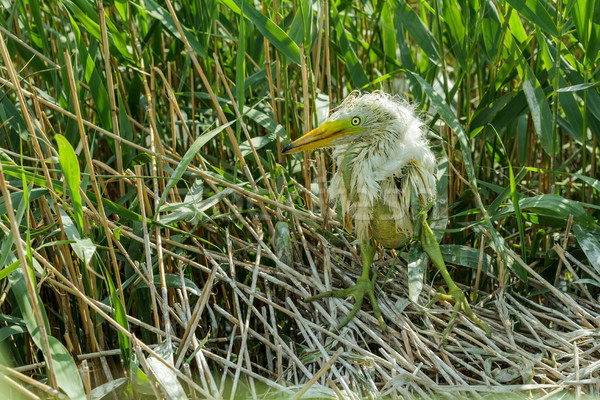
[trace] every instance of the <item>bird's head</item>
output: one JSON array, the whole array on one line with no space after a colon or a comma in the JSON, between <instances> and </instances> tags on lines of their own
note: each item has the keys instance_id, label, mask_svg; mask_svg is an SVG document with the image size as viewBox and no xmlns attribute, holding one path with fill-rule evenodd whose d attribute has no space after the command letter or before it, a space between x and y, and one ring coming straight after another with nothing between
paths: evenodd
<instances>
[{"instance_id":1,"label":"bird's head","mask_svg":"<svg viewBox=\"0 0 600 400\"><path fill-rule=\"evenodd\" d=\"M379 91L363 94L358 91L353 91L329 117L326 122L291 143L284 148L282 153L287 154L324 147L331 147L350 143L379 134L393 132L402 135L406 112L413 113L410 109L396 98L386 93Z\"/></svg>"}]
</instances>

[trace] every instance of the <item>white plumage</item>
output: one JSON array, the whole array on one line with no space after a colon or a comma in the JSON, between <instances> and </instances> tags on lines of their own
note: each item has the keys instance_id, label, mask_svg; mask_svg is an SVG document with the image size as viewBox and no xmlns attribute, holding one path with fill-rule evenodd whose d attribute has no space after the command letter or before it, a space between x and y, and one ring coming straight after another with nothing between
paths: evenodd
<instances>
[{"instance_id":1,"label":"white plumage","mask_svg":"<svg viewBox=\"0 0 600 400\"><path fill-rule=\"evenodd\" d=\"M390 237L382 238L372 230L372 211L382 204L390 210L386 217L394 222L395 230L397 234L409 240L412 236L413 228L411 210L411 190L417 195L423 207L435 199L435 157L428 145L423 128L423 123L409 104L400 98L380 91L365 94L355 91L329 116L328 121L352 118L356 116L362 118L362 131L332 141L329 145L334 147L333 156L336 161L337 168L330 185L330 193L333 199L339 199L347 228L353 223L359 241L367 241L374 237L385 246Z\"/></svg>"}]
</instances>

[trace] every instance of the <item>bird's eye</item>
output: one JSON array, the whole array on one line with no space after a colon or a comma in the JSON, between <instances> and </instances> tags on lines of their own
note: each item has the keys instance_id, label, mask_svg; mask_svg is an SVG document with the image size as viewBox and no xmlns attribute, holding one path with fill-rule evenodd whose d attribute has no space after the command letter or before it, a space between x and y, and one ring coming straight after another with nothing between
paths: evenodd
<instances>
[{"instance_id":1,"label":"bird's eye","mask_svg":"<svg viewBox=\"0 0 600 400\"><path fill-rule=\"evenodd\" d=\"M362 122L362 118L357 116L353 117L352 116L351 123L353 126L357 126L361 124Z\"/></svg>"}]
</instances>

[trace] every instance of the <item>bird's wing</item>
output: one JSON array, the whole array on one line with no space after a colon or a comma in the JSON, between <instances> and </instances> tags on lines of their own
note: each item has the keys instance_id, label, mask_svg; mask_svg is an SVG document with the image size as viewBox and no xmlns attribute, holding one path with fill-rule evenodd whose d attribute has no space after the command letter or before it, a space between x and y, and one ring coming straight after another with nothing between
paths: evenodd
<instances>
[{"instance_id":1,"label":"bird's wing","mask_svg":"<svg viewBox=\"0 0 600 400\"><path fill-rule=\"evenodd\" d=\"M380 201L387 206L387 208L391 214L389 218L395 220L396 232L411 236L413 228L413 216L434 200L436 191L435 190L436 182L434 174L417 161L413 160L398 171L395 176L389 178L381 182L381 194Z\"/></svg>"},{"instance_id":2,"label":"bird's wing","mask_svg":"<svg viewBox=\"0 0 600 400\"><path fill-rule=\"evenodd\" d=\"M421 208L423 208L434 200L436 196L436 180L433 172L424 167L423 165L415 161L408 170L407 177L421 204Z\"/></svg>"}]
</instances>

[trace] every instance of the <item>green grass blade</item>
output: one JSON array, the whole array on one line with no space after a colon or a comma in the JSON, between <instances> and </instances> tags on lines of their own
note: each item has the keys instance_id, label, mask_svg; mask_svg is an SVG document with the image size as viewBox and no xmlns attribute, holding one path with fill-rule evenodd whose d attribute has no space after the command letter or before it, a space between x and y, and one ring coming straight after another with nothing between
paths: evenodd
<instances>
[{"instance_id":1,"label":"green grass blade","mask_svg":"<svg viewBox=\"0 0 600 400\"><path fill-rule=\"evenodd\" d=\"M494 3L490 0L485 0L485 13L481 25L481 36L483 40L484 53L489 60L494 60L498 53L498 47L500 46L502 34L502 24L500 20L500 17ZM481 7L484 7L483 3Z\"/></svg>"},{"instance_id":2,"label":"green grass blade","mask_svg":"<svg viewBox=\"0 0 600 400\"><path fill-rule=\"evenodd\" d=\"M449 47L454 54L456 59L463 69L468 69L467 62L467 52L465 48L465 44L469 38L463 20L463 15L460 10L456 0L444 1L443 8L443 19L448 29L448 31L451 37L451 43L449 43Z\"/></svg>"},{"instance_id":3,"label":"green grass blade","mask_svg":"<svg viewBox=\"0 0 600 400\"><path fill-rule=\"evenodd\" d=\"M83 216L82 199L79 190L81 173L77 157L70 143L64 136L58 134L54 137L58 145L59 160L62 171L67 184L67 188L73 204L73 211L79 232L83 233Z\"/></svg>"},{"instance_id":4,"label":"green grass blade","mask_svg":"<svg viewBox=\"0 0 600 400\"><path fill-rule=\"evenodd\" d=\"M508 164L509 176L509 182L510 192L514 209L515 218L517 223L517 228L519 232L520 243L522 251L520 252L524 262L527 262L525 247L525 237L523 219L519 204L519 195L516 186L516 180L510 159L503 142L498 132L495 132L498 139L499 146L502 150L505 156L506 162ZM520 265L516 264L515 265L517 273L523 282L527 283L527 273Z\"/></svg>"},{"instance_id":5,"label":"green grass blade","mask_svg":"<svg viewBox=\"0 0 600 400\"><path fill-rule=\"evenodd\" d=\"M554 156L558 150L558 145L553 134L552 123L552 113L546 99L545 94L540 84L531 68L524 58L522 58L523 78L523 90L530 110L536 133L545 152L550 156Z\"/></svg>"},{"instance_id":6,"label":"green grass blade","mask_svg":"<svg viewBox=\"0 0 600 400\"><path fill-rule=\"evenodd\" d=\"M180 39L180 34L170 13L153 0L143 0L143 4L147 7L143 10L148 13L162 24L173 37ZM203 45L196 38L194 34L189 31L187 27L182 26L185 36L193 50L202 58L206 57L206 51Z\"/></svg>"},{"instance_id":7,"label":"green grass blade","mask_svg":"<svg viewBox=\"0 0 600 400\"><path fill-rule=\"evenodd\" d=\"M395 11L391 2L383 2L380 25L382 33L383 50L386 58L392 60L396 60L396 50L397 46L396 39L396 33L394 27L394 19Z\"/></svg>"},{"instance_id":8,"label":"green grass blade","mask_svg":"<svg viewBox=\"0 0 600 400\"><path fill-rule=\"evenodd\" d=\"M38 47L43 49L47 54L48 50L48 36L45 30L44 25L41 14L39 0L30 0L29 3L31 15L32 15L34 24L33 27L35 28L36 34L32 31L31 39L35 42Z\"/></svg>"},{"instance_id":9,"label":"green grass blade","mask_svg":"<svg viewBox=\"0 0 600 400\"><path fill-rule=\"evenodd\" d=\"M503 189L494 200L488 208L489 215L495 215L498 209L504 201L509 194L511 193L511 189L510 185ZM527 169L522 169L514 180L517 182L521 181L527 173Z\"/></svg>"},{"instance_id":10,"label":"green grass blade","mask_svg":"<svg viewBox=\"0 0 600 400\"><path fill-rule=\"evenodd\" d=\"M437 41L426 26L421 19L404 0L400 0L397 8L396 9L396 18L402 21L403 25L406 26L407 30L411 37L432 61L437 64L441 63L437 45Z\"/></svg>"},{"instance_id":11,"label":"green grass blade","mask_svg":"<svg viewBox=\"0 0 600 400\"><path fill-rule=\"evenodd\" d=\"M443 259L447 263L463 266L477 270L480 257L479 250L471 247L458 245L440 245L440 249ZM482 260L482 264L481 271L488 273L493 274L493 264L494 266L493 258L489 255L484 253Z\"/></svg>"},{"instance_id":12,"label":"green grass blade","mask_svg":"<svg viewBox=\"0 0 600 400\"><path fill-rule=\"evenodd\" d=\"M569 3L570 16L572 20L587 60L591 61L595 60L600 49L600 1L596 0L574 0ZM588 63L587 67L591 66Z\"/></svg>"},{"instance_id":13,"label":"green grass blade","mask_svg":"<svg viewBox=\"0 0 600 400\"><path fill-rule=\"evenodd\" d=\"M72 16L80 22L81 26L99 42L101 41L99 22L99 18L96 7L93 3L85 0L62 0L62 3L66 5ZM120 58L128 63L133 63L133 59L130 51L128 47L128 41L123 33L107 18L107 28L109 32L109 39L111 50L111 54L120 56Z\"/></svg>"},{"instance_id":14,"label":"green grass blade","mask_svg":"<svg viewBox=\"0 0 600 400\"><path fill-rule=\"evenodd\" d=\"M48 340L50 347L50 354L45 356L52 359L58 385L71 399L85 399L85 393L78 369L71 355L65 347L54 337L48 335ZM9 277L13 293L18 303L21 314L33 341L39 349L43 351L41 335L39 327L34 316L33 305L28 293L23 270L20 268L14 271ZM41 299L37 294L40 310L46 327L46 332L50 332L47 316Z\"/></svg>"},{"instance_id":15,"label":"green grass blade","mask_svg":"<svg viewBox=\"0 0 600 400\"><path fill-rule=\"evenodd\" d=\"M49 192L46 188L37 188L31 190L28 195L29 202L32 202L45 195ZM19 191L10 194L12 204L20 204L23 199L24 195L23 191ZM0 198L0 215L5 215L7 211L6 209L6 205L3 198Z\"/></svg>"},{"instance_id":16,"label":"green grass blade","mask_svg":"<svg viewBox=\"0 0 600 400\"><path fill-rule=\"evenodd\" d=\"M179 180L185 172L188 166L197 155L202 147L210 140L219 133L223 131L227 127L236 122L236 120L233 120L228 123L205 133L198 137L190 147L182 158L166 185L159 202L157 208L160 208L164 202L170 190Z\"/></svg>"},{"instance_id":17,"label":"green grass blade","mask_svg":"<svg viewBox=\"0 0 600 400\"><path fill-rule=\"evenodd\" d=\"M114 309L114 318L123 328L129 331L129 327L127 319L127 314L112 280L107 270L105 270L105 279L108 285L110 295L111 303ZM131 342L128 336L119 330L117 332L120 351L126 368L129 368L132 352Z\"/></svg>"},{"instance_id":18,"label":"green grass blade","mask_svg":"<svg viewBox=\"0 0 600 400\"><path fill-rule=\"evenodd\" d=\"M589 261L596 271L596 272L600 273L600 243L598 240L598 238L585 230L579 225L575 224L573 227L573 232L581 248L584 252Z\"/></svg>"},{"instance_id":19,"label":"green grass blade","mask_svg":"<svg viewBox=\"0 0 600 400\"><path fill-rule=\"evenodd\" d=\"M420 242L416 242L411 245L408 256L408 277L409 299L414 302L417 302L423 287L423 282L424 276L428 262L428 255L424 252Z\"/></svg>"},{"instance_id":20,"label":"green grass blade","mask_svg":"<svg viewBox=\"0 0 600 400\"><path fill-rule=\"evenodd\" d=\"M10 141L12 148L19 148L19 139L28 140L29 137L29 133L21 112L16 108L4 91L0 89L0 125L4 129L8 131L8 138Z\"/></svg>"},{"instance_id":21,"label":"green grass blade","mask_svg":"<svg viewBox=\"0 0 600 400\"><path fill-rule=\"evenodd\" d=\"M575 177L582 180L592 187L593 188L600 193L600 180L594 178L579 174L571 174Z\"/></svg>"},{"instance_id":22,"label":"green grass blade","mask_svg":"<svg viewBox=\"0 0 600 400\"><path fill-rule=\"evenodd\" d=\"M566 127L567 131L576 139L581 142L583 129L583 114L574 93L569 90L561 90L564 89L572 88L579 85L565 87L566 83L565 79L561 76L559 76L559 84L563 87L556 92L559 92L558 98L563 110L565 114L564 123L560 124Z\"/></svg>"},{"instance_id":23,"label":"green grass blade","mask_svg":"<svg viewBox=\"0 0 600 400\"><path fill-rule=\"evenodd\" d=\"M244 114L245 96L245 81L246 61L245 63L246 55L246 36L247 30L244 16L239 16L239 22L238 47L236 57L236 67L235 76L236 88L235 86L236 94L236 98L238 110L240 114ZM236 137L238 143L240 141L241 129L241 121L236 126ZM243 14L245 2L241 1L241 11Z\"/></svg>"},{"instance_id":24,"label":"green grass blade","mask_svg":"<svg viewBox=\"0 0 600 400\"><path fill-rule=\"evenodd\" d=\"M330 4L332 12L331 16L332 26L334 24L341 53L340 55L349 71L354 88L361 89L369 84L369 80L363 68L363 67L350 43L346 30L341 20L340 16L334 3Z\"/></svg>"},{"instance_id":25,"label":"green grass blade","mask_svg":"<svg viewBox=\"0 0 600 400\"><path fill-rule=\"evenodd\" d=\"M267 40L276 48L288 57L293 62L300 64L300 54L298 45L278 26L271 20L259 12L252 4L245 2L243 9L243 15L250 20ZM242 3L246 0L220 0L220 2L228 7L237 14L241 14Z\"/></svg>"},{"instance_id":26,"label":"green grass blade","mask_svg":"<svg viewBox=\"0 0 600 400\"><path fill-rule=\"evenodd\" d=\"M546 1L534 0L506 0L510 5L528 20L540 28L545 32L555 37L558 37L558 30L552 18L545 7L549 5L544 2Z\"/></svg>"},{"instance_id":27,"label":"green grass blade","mask_svg":"<svg viewBox=\"0 0 600 400\"><path fill-rule=\"evenodd\" d=\"M65 211L59 208L61 220L66 235L70 242L71 247L78 257L78 258L84 262L86 266L89 265L96 250L96 247L93 243L90 238L81 238L80 234L77 228L73 223L71 219Z\"/></svg>"},{"instance_id":28,"label":"green grass blade","mask_svg":"<svg viewBox=\"0 0 600 400\"><path fill-rule=\"evenodd\" d=\"M84 40L75 20L71 17L71 27L75 36L80 59L83 69L83 81L89 85L91 94L94 100L101 126L107 129L112 129L111 112L107 89L92 57L88 51L100 44L93 39L89 39Z\"/></svg>"},{"instance_id":29,"label":"green grass blade","mask_svg":"<svg viewBox=\"0 0 600 400\"><path fill-rule=\"evenodd\" d=\"M565 92L574 92L581 91L593 88L598 87L600 86L600 82L592 82L590 83L584 84L580 84L569 86L564 86L557 90L555 91L560 93Z\"/></svg>"},{"instance_id":30,"label":"green grass blade","mask_svg":"<svg viewBox=\"0 0 600 400\"><path fill-rule=\"evenodd\" d=\"M519 200L519 206L522 211L528 211L534 219L533 222L540 223L545 223L551 226L565 227L569 216L573 214L573 221L584 226L590 227L594 225L594 220L579 202L565 198L559 195L553 194L544 194L541 195L523 198Z\"/></svg>"},{"instance_id":31,"label":"green grass blade","mask_svg":"<svg viewBox=\"0 0 600 400\"><path fill-rule=\"evenodd\" d=\"M9 337L14 335L18 335L27 332L27 328L25 326L21 325L11 325L0 328L0 343L7 339ZM18 260L16 263L17 263L18 266Z\"/></svg>"},{"instance_id":32,"label":"green grass blade","mask_svg":"<svg viewBox=\"0 0 600 400\"><path fill-rule=\"evenodd\" d=\"M11 264L4 267L0 272L0 280L4 279L11 274L14 270L20 266L20 262L17 260ZM6 250L6 256L8 255L8 251L10 251L10 246L4 246L4 244L8 243L12 245L12 231L7 238L3 243L2 249L3 251L2 257L3 261L5 261L6 258L4 254ZM6 264L3 262L2 265Z\"/></svg>"},{"instance_id":33,"label":"green grass blade","mask_svg":"<svg viewBox=\"0 0 600 400\"><path fill-rule=\"evenodd\" d=\"M521 249L522 249L521 256L526 263L527 261L525 247L525 241L524 226L522 217L521 212L519 208L519 196L517 192L515 178L513 169L510 161L508 165L509 169L509 173L510 189L512 200L514 206L515 216L517 223L517 229L518 227Z\"/></svg>"}]
</instances>

